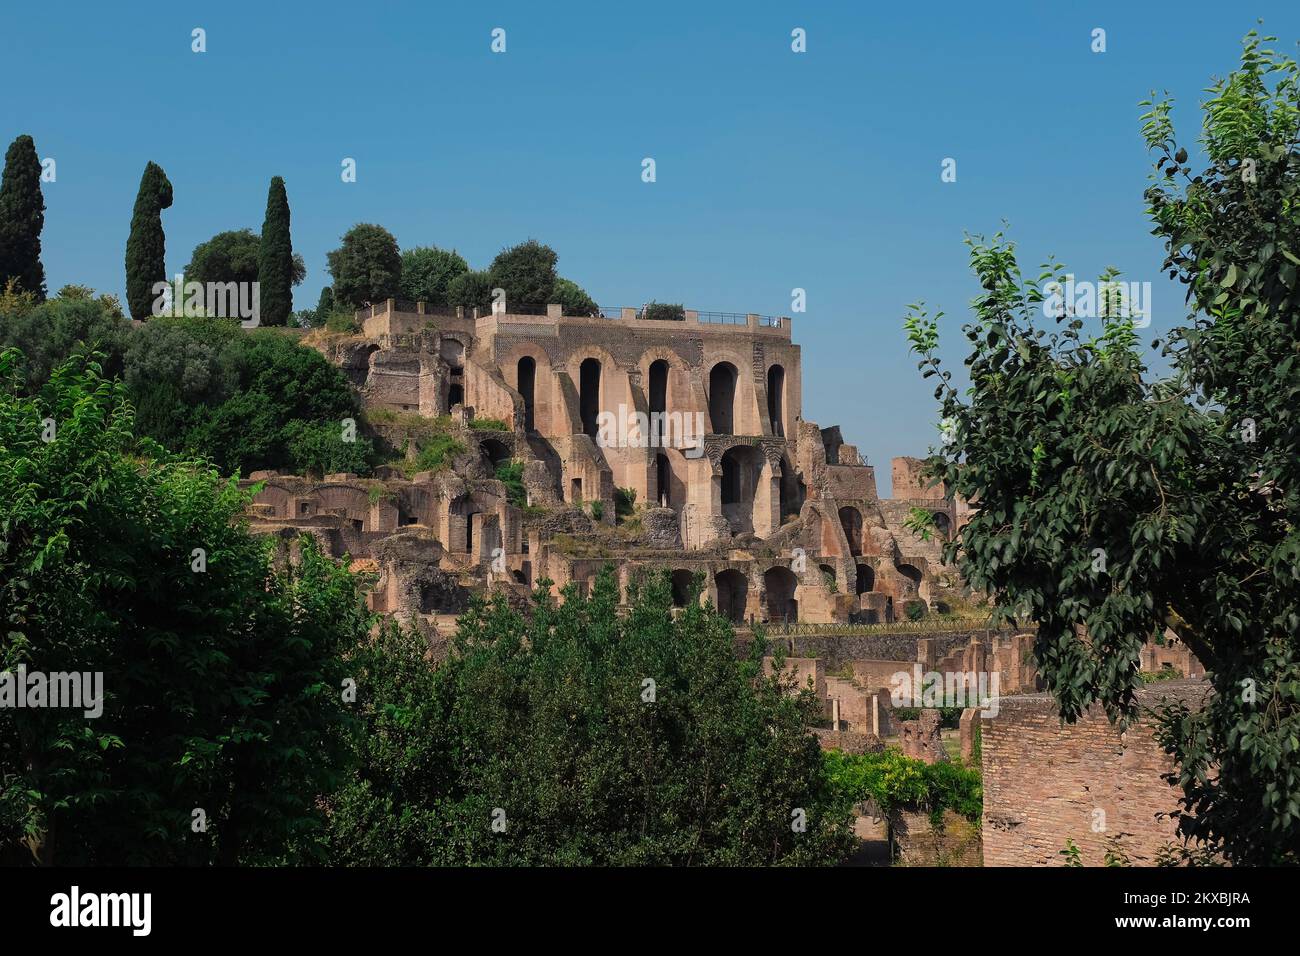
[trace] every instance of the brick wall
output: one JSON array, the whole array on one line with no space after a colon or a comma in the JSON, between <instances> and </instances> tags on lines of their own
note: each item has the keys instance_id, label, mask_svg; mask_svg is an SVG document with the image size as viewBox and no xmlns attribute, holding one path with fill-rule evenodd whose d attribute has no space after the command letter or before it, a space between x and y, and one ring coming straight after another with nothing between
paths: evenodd
<instances>
[{"instance_id":1,"label":"brick wall","mask_svg":"<svg viewBox=\"0 0 1300 956\"><path fill-rule=\"evenodd\" d=\"M1073 725L1061 725L1054 699L1045 693L1001 698L999 715L982 720L983 820L984 865L995 866L1060 866L1067 838L1079 846L1084 865L1100 866L1113 839L1135 865L1152 865L1161 846L1176 842L1174 821L1168 814L1176 810L1179 792L1160 777L1173 765L1154 738L1152 725L1139 721L1122 734L1096 706ZM1172 681L1139 691L1139 702L1148 708L1167 695L1183 699L1193 706L1204 698L1208 686L1199 681Z\"/></svg>"}]
</instances>

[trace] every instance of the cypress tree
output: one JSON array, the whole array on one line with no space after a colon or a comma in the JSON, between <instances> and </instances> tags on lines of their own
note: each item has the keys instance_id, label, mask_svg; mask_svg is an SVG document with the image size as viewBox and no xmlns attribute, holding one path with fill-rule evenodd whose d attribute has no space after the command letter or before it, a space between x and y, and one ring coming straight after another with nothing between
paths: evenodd
<instances>
[{"instance_id":1,"label":"cypress tree","mask_svg":"<svg viewBox=\"0 0 1300 956\"><path fill-rule=\"evenodd\" d=\"M316 318L317 324L324 324L325 320L333 313L335 306L332 287L329 286L322 287L316 310Z\"/></svg>"},{"instance_id":2,"label":"cypress tree","mask_svg":"<svg viewBox=\"0 0 1300 956\"><path fill-rule=\"evenodd\" d=\"M269 189L266 214L261 233L258 278L260 289L260 313L263 325L285 326L292 309L293 258L290 230L290 211L283 177L272 177Z\"/></svg>"},{"instance_id":3,"label":"cypress tree","mask_svg":"<svg viewBox=\"0 0 1300 956\"><path fill-rule=\"evenodd\" d=\"M41 166L31 135L22 134L16 138L7 150L0 192L0 290L13 278L21 290L32 293L39 301L45 298L45 276L40 257L41 248L40 235L43 227L45 206L40 186Z\"/></svg>"},{"instance_id":4,"label":"cypress tree","mask_svg":"<svg viewBox=\"0 0 1300 956\"><path fill-rule=\"evenodd\" d=\"M160 212L172 205L173 195L172 186L164 171L153 162L148 162L142 177L133 213L125 260L128 308L133 319L144 320L151 316L152 304L156 297L153 289L154 283L166 281L165 238Z\"/></svg>"}]
</instances>

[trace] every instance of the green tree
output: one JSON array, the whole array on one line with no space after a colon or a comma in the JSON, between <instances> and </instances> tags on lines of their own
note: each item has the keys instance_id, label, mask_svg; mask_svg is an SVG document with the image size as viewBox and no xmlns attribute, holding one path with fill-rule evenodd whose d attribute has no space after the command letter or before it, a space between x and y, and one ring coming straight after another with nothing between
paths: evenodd
<instances>
[{"instance_id":1,"label":"green tree","mask_svg":"<svg viewBox=\"0 0 1300 956\"><path fill-rule=\"evenodd\" d=\"M121 374L123 356L132 331L111 297L67 297L62 289L58 296L30 309L0 315L0 347L11 346L19 349L27 356L24 364L25 388L33 392L45 383L54 369L70 357L96 351L103 353L102 365L107 375Z\"/></svg>"},{"instance_id":2,"label":"green tree","mask_svg":"<svg viewBox=\"0 0 1300 956\"><path fill-rule=\"evenodd\" d=\"M45 206L40 185L41 165L31 136L24 134L17 137L7 150L2 180L0 184L0 288L15 279L19 288L33 294L39 302L46 295L45 276L41 259L41 232L43 228Z\"/></svg>"},{"instance_id":3,"label":"green tree","mask_svg":"<svg viewBox=\"0 0 1300 956\"><path fill-rule=\"evenodd\" d=\"M321 291L312 321L313 328L324 326L326 322L335 309L333 291L330 286L323 286Z\"/></svg>"},{"instance_id":4,"label":"green tree","mask_svg":"<svg viewBox=\"0 0 1300 956\"><path fill-rule=\"evenodd\" d=\"M841 860L851 844L849 817L824 771L821 752L807 725L817 707L809 692L794 695L788 685L761 675L762 639L745 660L735 658L733 629L714 609L689 602L674 621L670 585L663 573L631 588L629 614L617 614L618 584L607 568L586 598L569 587L560 606L540 588L530 615L522 617L501 598L463 614L449 659L431 670L423 641L393 633L357 653L361 754L356 775L330 800L333 858L347 864L694 865L826 864Z\"/></svg>"},{"instance_id":5,"label":"green tree","mask_svg":"<svg viewBox=\"0 0 1300 956\"><path fill-rule=\"evenodd\" d=\"M488 273L483 271L470 271L453 278L448 285L448 305L486 310L491 308L493 283Z\"/></svg>"},{"instance_id":6,"label":"green tree","mask_svg":"<svg viewBox=\"0 0 1300 956\"><path fill-rule=\"evenodd\" d=\"M424 301L433 305L443 306L448 305L448 285L453 279L469 271L468 263L455 250L446 250L435 247L420 247L402 251L402 261L400 290L402 297L414 301Z\"/></svg>"},{"instance_id":7,"label":"green tree","mask_svg":"<svg viewBox=\"0 0 1300 956\"><path fill-rule=\"evenodd\" d=\"M172 185L163 170L153 162L148 162L142 177L133 212L125 259L127 302L131 317L136 320L145 320L150 316L155 298L154 287L156 283L166 281L165 240L161 212L171 206L173 201Z\"/></svg>"},{"instance_id":8,"label":"green tree","mask_svg":"<svg viewBox=\"0 0 1300 956\"><path fill-rule=\"evenodd\" d=\"M1201 143L1209 164L1197 174L1176 139L1167 99L1145 103L1144 136L1158 158L1146 197L1155 232L1166 244L1165 268L1187 288L1190 314L1162 343L1169 374L1153 375L1138 351L1137 333L1122 296L1103 295L1100 321L1090 330L1055 299L1064 270L1050 263L1033 284L1024 280L1010 242L971 240L971 263L982 289L966 331L971 389L964 397L937 358L938 321L916 306L907 324L926 377L936 377L947 437L929 472L980 509L947 551L974 588L992 595L1002 616L1027 615L1039 623L1034 654L1068 721L1099 700L1115 720L1133 716L1141 644L1171 628L1204 662L1214 692L1200 709L1171 701L1159 709L1160 739L1179 767L1172 779L1183 788L1182 834L1242 865L1300 861L1300 446L1300 332L1296 323L1300 232L1300 99L1295 62L1265 49L1254 32L1246 37L1240 68L1209 87Z\"/></svg>"},{"instance_id":9,"label":"green tree","mask_svg":"<svg viewBox=\"0 0 1300 956\"><path fill-rule=\"evenodd\" d=\"M563 278L557 278L552 293L552 301L562 304L564 315L581 316L590 316L598 314L599 308L593 299L579 286L573 281Z\"/></svg>"},{"instance_id":10,"label":"green tree","mask_svg":"<svg viewBox=\"0 0 1300 956\"><path fill-rule=\"evenodd\" d=\"M285 326L292 311L292 287L294 283L294 258L291 240L291 216L283 177L272 177L269 189L265 219L263 224L258 261L258 276L260 296L260 316L262 324L273 326Z\"/></svg>"},{"instance_id":11,"label":"green tree","mask_svg":"<svg viewBox=\"0 0 1300 956\"><path fill-rule=\"evenodd\" d=\"M124 384L106 380L92 360L74 360L59 367L38 396L22 398L18 351L0 352L0 556L0 671L102 674L102 713L95 708L0 708L0 856L7 862L76 865L274 863L311 844L323 821L316 798L337 788L346 764L349 724L339 689L345 676L344 651L365 639L370 624L351 576L304 539L300 564L276 570L265 543L249 536L240 519L248 497L209 469L165 454L153 442L136 440ZM195 808L202 810L206 832L195 832Z\"/></svg>"},{"instance_id":12,"label":"green tree","mask_svg":"<svg viewBox=\"0 0 1300 956\"><path fill-rule=\"evenodd\" d=\"M259 259L261 251L261 236L250 229L223 231L195 247L189 263L184 270L185 280L205 283L251 283L259 280ZM296 286L302 282L306 273L305 263L299 254L292 252L291 283Z\"/></svg>"},{"instance_id":13,"label":"green tree","mask_svg":"<svg viewBox=\"0 0 1300 956\"><path fill-rule=\"evenodd\" d=\"M554 301L555 286L558 278L556 271L557 254L549 247L531 240L503 250L496 256L488 270L491 286L505 289L507 309L512 305L543 305Z\"/></svg>"},{"instance_id":14,"label":"green tree","mask_svg":"<svg viewBox=\"0 0 1300 956\"><path fill-rule=\"evenodd\" d=\"M396 240L386 229L374 224L357 224L343 236L341 248L328 253L328 267L333 279L333 292L336 304L354 309L398 295L400 290L402 261Z\"/></svg>"}]
</instances>

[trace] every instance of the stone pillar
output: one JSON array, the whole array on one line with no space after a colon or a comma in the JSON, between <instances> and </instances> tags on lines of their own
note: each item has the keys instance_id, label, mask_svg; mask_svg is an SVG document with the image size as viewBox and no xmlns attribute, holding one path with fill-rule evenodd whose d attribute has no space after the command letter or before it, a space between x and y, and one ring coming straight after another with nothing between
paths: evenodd
<instances>
[{"instance_id":1,"label":"stone pillar","mask_svg":"<svg viewBox=\"0 0 1300 956\"><path fill-rule=\"evenodd\" d=\"M959 721L960 743L960 752L963 761L969 764L973 760L975 735L979 726L979 710L975 708L965 708L962 713Z\"/></svg>"}]
</instances>

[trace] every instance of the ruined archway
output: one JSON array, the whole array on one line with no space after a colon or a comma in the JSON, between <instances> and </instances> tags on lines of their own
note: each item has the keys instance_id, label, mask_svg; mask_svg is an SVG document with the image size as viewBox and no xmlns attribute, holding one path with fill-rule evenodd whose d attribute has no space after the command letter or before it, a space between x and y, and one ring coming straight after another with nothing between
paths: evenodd
<instances>
[{"instance_id":1,"label":"ruined archway","mask_svg":"<svg viewBox=\"0 0 1300 956\"><path fill-rule=\"evenodd\" d=\"M671 577L672 602L674 607L686 607L696 595L695 573L688 569L677 569L672 571Z\"/></svg>"},{"instance_id":2,"label":"ruined archway","mask_svg":"<svg viewBox=\"0 0 1300 956\"><path fill-rule=\"evenodd\" d=\"M755 500L762 471L766 461L761 451L753 446L742 445L730 448L723 455L721 461L721 501L722 513L733 533L753 532Z\"/></svg>"},{"instance_id":3,"label":"ruined archway","mask_svg":"<svg viewBox=\"0 0 1300 956\"><path fill-rule=\"evenodd\" d=\"M600 410L600 394L602 369L600 359L588 358L581 363L579 375L580 413L583 432L594 438L598 433L598 419Z\"/></svg>"},{"instance_id":4,"label":"ruined archway","mask_svg":"<svg viewBox=\"0 0 1300 956\"><path fill-rule=\"evenodd\" d=\"M780 365L773 365L768 369L767 378L767 400L769 421L772 435L779 437L784 437L783 417L785 378L784 368Z\"/></svg>"},{"instance_id":5,"label":"ruined archway","mask_svg":"<svg viewBox=\"0 0 1300 956\"><path fill-rule=\"evenodd\" d=\"M766 597L767 621L774 623L795 623L798 618L798 603L795 597L798 581L797 577L789 568L782 566L773 566L764 575L764 582Z\"/></svg>"},{"instance_id":6,"label":"ruined archway","mask_svg":"<svg viewBox=\"0 0 1300 956\"><path fill-rule=\"evenodd\" d=\"M524 430L530 432L535 429L535 396L536 360L531 356L523 356L518 360L516 372L517 389L523 399L524 407Z\"/></svg>"},{"instance_id":7,"label":"ruined archway","mask_svg":"<svg viewBox=\"0 0 1300 956\"><path fill-rule=\"evenodd\" d=\"M486 438L479 443L483 455L487 460L493 473L502 464L511 460L512 453L509 447L499 439L491 438Z\"/></svg>"},{"instance_id":8,"label":"ruined archway","mask_svg":"<svg viewBox=\"0 0 1300 956\"><path fill-rule=\"evenodd\" d=\"M910 564L902 564L897 566L897 570L902 579L899 584L898 596L901 601L905 601L921 598L921 589L923 581L923 574L919 569Z\"/></svg>"},{"instance_id":9,"label":"ruined archway","mask_svg":"<svg viewBox=\"0 0 1300 956\"><path fill-rule=\"evenodd\" d=\"M747 604L748 580L740 571L733 569L726 569L715 575L715 583L718 595L717 606L719 613L734 623L744 623Z\"/></svg>"},{"instance_id":10,"label":"ruined archway","mask_svg":"<svg viewBox=\"0 0 1300 956\"><path fill-rule=\"evenodd\" d=\"M779 482L780 508L780 519L783 523L787 518L798 516L801 511L803 503L803 487L787 454L781 457L781 474Z\"/></svg>"},{"instance_id":11,"label":"ruined archway","mask_svg":"<svg viewBox=\"0 0 1300 956\"><path fill-rule=\"evenodd\" d=\"M862 536L863 522L861 514L858 509L850 506L846 506L839 509L839 518L849 546L851 556L858 556L862 554Z\"/></svg>"},{"instance_id":12,"label":"ruined archway","mask_svg":"<svg viewBox=\"0 0 1300 956\"><path fill-rule=\"evenodd\" d=\"M858 563L856 567L857 571L856 578L857 578L856 591L859 595L873 591L875 584L875 571L870 565Z\"/></svg>"},{"instance_id":13,"label":"ruined archway","mask_svg":"<svg viewBox=\"0 0 1300 956\"><path fill-rule=\"evenodd\" d=\"M667 412L669 364L665 359L658 359L650 365L648 377L648 407L651 433L649 437L652 447L662 447L665 434L663 415Z\"/></svg>"},{"instance_id":14,"label":"ruined archway","mask_svg":"<svg viewBox=\"0 0 1300 956\"><path fill-rule=\"evenodd\" d=\"M945 512L933 512L934 524L936 531L941 538L946 541L950 538L951 525L948 516Z\"/></svg>"},{"instance_id":15,"label":"ruined archway","mask_svg":"<svg viewBox=\"0 0 1300 956\"><path fill-rule=\"evenodd\" d=\"M708 398L710 417L714 434L733 434L735 421L735 401L738 378L736 366L726 361L715 364L709 373L709 393Z\"/></svg>"}]
</instances>

